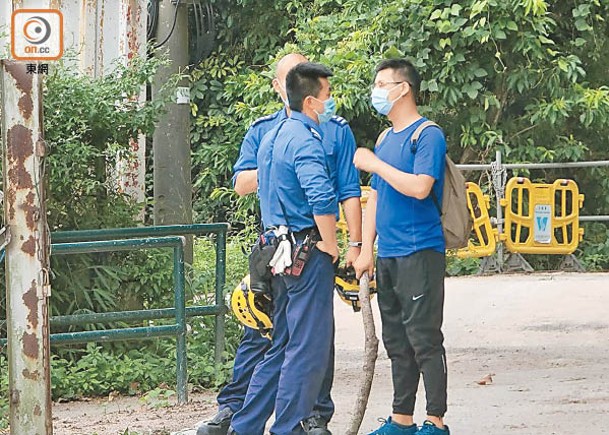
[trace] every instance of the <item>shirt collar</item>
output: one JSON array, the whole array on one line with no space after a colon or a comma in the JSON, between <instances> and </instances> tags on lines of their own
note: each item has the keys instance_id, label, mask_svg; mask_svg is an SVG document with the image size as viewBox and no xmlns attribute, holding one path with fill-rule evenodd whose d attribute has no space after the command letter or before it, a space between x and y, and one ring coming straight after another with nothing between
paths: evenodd
<instances>
[{"instance_id":1,"label":"shirt collar","mask_svg":"<svg viewBox=\"0 0 609 435\"><path fill-rule=\"evenodd\" d=\"M278 113L278 120L281 121L288 118L287 111L285 107L284 108L279 110Z\"/></svg>"},{"instance_id":2,"label":"shirt collar","mask_svg":"<svg viewBox=\"0 0 609 435\"><path fill-rule=\"evenodd\" d=\"M322 133L319 125L312 119L306 115L301 112L296 111L292 110L290 118L298 120L304 124L307 128L315 130L319 135L321 138L322 134Z\"/></svg>"}]
</instances>

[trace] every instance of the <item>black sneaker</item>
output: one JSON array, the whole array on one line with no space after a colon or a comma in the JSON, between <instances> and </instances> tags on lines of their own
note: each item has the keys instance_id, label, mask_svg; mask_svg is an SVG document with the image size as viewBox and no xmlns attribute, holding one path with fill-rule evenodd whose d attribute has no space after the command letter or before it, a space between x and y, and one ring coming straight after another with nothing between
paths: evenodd
<instances>
[{"instance_id":1,"label":"black sneaker","mask_svg":"<svg viewBox=\"0 0 609 435\"><path fill-rule=\"evenodd\" d=\"M197 429L196 435L227 435L229 428L233 412L230 408L226 407L221 409L211 420L202 423Z\"/></svg>"},{"instance_id":2,"label":"black sneaker","mask_svg":"<svg viewBox=\"0 0 609 435\"><path fill-rule=\"evenodd\" d=\"M316 415L303 420L302 425L306 434L309 435L333 435L327 428L327 422L321 417Z\"/></svg>"}]
</instances>

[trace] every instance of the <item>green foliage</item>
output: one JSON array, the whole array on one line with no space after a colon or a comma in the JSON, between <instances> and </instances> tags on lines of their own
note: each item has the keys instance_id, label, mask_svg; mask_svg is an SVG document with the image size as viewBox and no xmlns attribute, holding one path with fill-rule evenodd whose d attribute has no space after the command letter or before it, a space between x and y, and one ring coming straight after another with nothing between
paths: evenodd
<instances>
[{"instance_id":1,"label":"green foliage","mask_svg":"<svg viewBox=\"0 0 609 435\"><path fill-rule=\"evenodd\" d=\"M151 80L155 69L162 63L157 60L137 60L128 68L118 67L115 73L103 79L93 79L73 74L61 65L49 76L45 88L45 133L48 144L47 171L50 195L47 201L49 224L53 230L135 226L134 218L141 205L132 203L116 189L111 172L118 158L128 157L129 141L140 133L150 134L155 121L162 112L164 102L136 103L132 98ZM172 267L171 252L167 249L53 257L51 315L135 309L173 306ZM94 345L54 347L52 360L53 396L71 399L89 395L107 394L114 391L126 394L136 394L165 385L175 384L175 344L173 339L140 342L135 349L131 344L117 343L101 346ZM210 317L190 319L188 342L190 361L189 378L193 384L211 387L221 385L230 375L231 361L241 329L231 316L227 316L227 362L215 370L213 352L214 319ZM213 246L208 242L198 253L200 268L188 269L188 301L198 304L211 299L205 292L213 288ZM5 425L8 395L6 361L0 354L0 425ZM127 325L88 325L92 329L127 326ZM205 286L200 286L210 270L212 276ZM242 258L229 249L229 258ZM243 272L243 266L234 269ZM174 83L168 83L168 91Z\"/></svg>"},{"instance_id":2,"label":"green foliage","mask_svg":"<svg viewBox=\"0 0 609 435\"><path fill-rule=\"evenodd\" d=\"M133 310L147 308L163 308L173 304L172 268L173 264L171 251L167 249L148 250L110 253L106 254L52 257L52 270L54 271L51 315L63 315L70 313L105 312L119 310Z\"/></svg>"},{"instance_id":3,"label":"green foliage","mask_svg":"<svg viewBox=\"0 0 609 435\"><path fill-rule=\"evenodd\" d=\"M51 370L53 399L73 400L84 397L100 396L115 392L128 395L142 394L159 388L163 385L176 386L176 352L174 339L164 339L149 343L143 343L137 348L126 348L116 351L107 346L103 347L90 343L70 358L53 357ZM214 318L210 316L200 318L194 318L189 321L190 331L187 341L188 355L188 375L190 385L216 389L230 379L232 367L232 359L239 335L239 325L231 319L227 317L227 333L229 344L225 358L226 362L216 368L214 362L213 343ZM152 402L157 402L150 395L146 400L153 406Z\"/></svg>"},{"instance_id":4,"label":"green foliage","mask_svg":"<svg viewBox=\"0 0 609 435\"><path fill-rule=\"evenodd\" d=\"M446 274L449 276L474 275L479 271L480 265L480 259L476 258L468 258L462 259L455 256L446 256Z\"/></svg>"},{"instance_id":5,"label":"green foliage","mask_svg":"<svg viewBox=\"0 0 609 435\"><path fill-rule=\"evenodd\" d=\"M169 338L157 340L136 343L106 345L88 344L84 347L54 347L51 364L52 394L54 399L74 400L82 397L106 395L112 392L130 395L143 394L143 400L150 407L164 406L173 399L171 386L175 386L176 374L176 347L174 339ZM233 358L241 336L242 327L230 312L225 318L226 323L225 362L216 367L214 360L214 316L208 316L187 319L189 332L187 338L189 384L194 388L218 388L229 380L232 374ZM194 254L195 262L189 273L189 290L187 300L188 305L201 305L213 303L215 288L215 244L208 238L198 238L195 244ZM131 274L139 277L142 288L153 288L146 296L146 307L169 307L174 296L171 287L171 264L155 263L149 265L151 274L145 281L144 272ZM231 239L227 247L227 272L225 294L234 288L247 272L247 259L242 250L250 242L245 233ZM0 429L9 423L3 416L8 415L8 365L4 354L0 352ZM169 287L163 289L159 283L166 281L166 277L153 275L154 267L169 273ZM153 257L151 261L158 259L158 255L152 255L153 251L149 251ZM166 301L161 303L155 299L159 298Z\"/></svg>"},{"instance_id":6,"label":"green foliage","mask_svg":"<svg viewBox=\"0 0 609 435\"><path fill-rule=\"evenodd\" d=\"M597 223L584 226L586 232L584 240L580 245L578 255L585 267L589 271L597 271L609 269L609 231L605 225Z\"/></svg>"},{"instance_id":7,"label":"green foliage","mask_svg":"<svg viewBox=\"0 0 609 435\"><path fill-rule=\"evenodd\" d=\"M137 226L136 216L142 207L121 191L116 184L117 161L133 158L130 143L141 134L152 134L155 123L163 112L179 77L172 78L159 93L160 97L152 101L142 102L137 99L143 88L151 82L156 72L166 61L155 58L149 59L134 57L127 66L117 64L114 71L100 78L93 78L75 71L66 64L59 63L45 81L44 94L45 137L47 143L46 172L48 178L47 219L51 231L60 230ZM168 305L167 289L171 288L171 265L167 251L138 252L52 257L53 281L53 297L51 301L51 313L55 315L77 313L111 311L117 309L135 309L156 304Z\"/></svg>"},{"instance_id":8,"label":"green foliage","mask_svg":"<svg viewBox=\"0 0 609 435\"><path fill-rule=\"evenodd\" d=\"M173 390L158 387L143 395L140 399L140 401L150 408L156 409L169 406L171 401L176 394L177 393Z\"/></svg>"},{"instance_id":9,"label":"green foliage","mask_svg":"<svg viewBox=\"0 0 609 435\"><path fill-rule=\"evenodd\" d=\"M47 208L49 228L56 230L119 227L132 223L140 205L135 204L117 188L115 180L117 160L131 158L130 141L137 139L140 133L151 134L158 118L163 112L170 90L176 83L168 83L163 91L164 98L143 103L138 100L142 87L150 83L156 71L164 62L154 59L134 58L129 66L118 65L114 71L101 78L93 78L77 72L62 63L54 68L45 82L44 95L45 135L47 146L46 168L49 181Z\"/></svg>"},{"instance_id":10,"label":"green foliage","mask_svg":"<svg viewBox=\"0 0 609 435\"><path fill-rule=\"evenodd\" d=\"M331 82L339 113L349 119L359 145L370 146L386 121L374 113L369 104L369 83L373 80L373 66L383 57L407 56L415 62L424 79L419 100L421 112L438 122L445 129L452 158L466 163L489 162L500 149L508 162L568 161L602 159L605 152L603 140L609 133L609 89L606 84L607 60L609 3L596 0L549 2L538 0L415 0L350 0L276 1L269 4L243 0L222 12L233 22L254 21L243 28L226 24L234 38L222 42L217 51L194 73L193 127L192 132L197 212L201 220L220 218L243 223L245 215L256 210L251 201L239 201L230 192L230 172L246 129L256 117L278 110L282 106L269 84L274 61L286 52L298 50L313 60L328 64L336 72ZM596 170L573 173L586 195L593 189L595 194L587 198L586 209L603 210L609 202L608 178ZM552 178L564 177L565 171L546 172ZM241 42L244 37L258 42L255 46ZM272 26L257 27L274 19ZM256 20L250 20L255 9Z\"/></svg>"},{"instance_id":11,"label":"green foliage","mask_svg":"<svg viewBox=\"0 0 609 435\"><path fill-rule=\"evenodd\" d=\"M9 403L9 393L8 370L8 362L4 354L0 352L0 429L4 429L8 427Z\"/></svg>"},{"instance_id":12,"label":"green foliage","mask_svg":"<svg viewBox=\"0 0 609 435\"><path fill-rule=\"evenodd\" d=\"M54 358L52 371L53 381L53 396L66 399L107 394L113 391L125 394L134 394L155 389L162 385L175 385L175 340L165 339L155 341L138 348L128 347L100 346L90 343L84 349L73 351L70 358ZM225 363L216 369L214 362L213 346L214 342L214 316L197 317L188 319L189 333L187 337L189 382L193 385L215 388L225 383L231 377L232 359L239 341L241 327L230 313L226 318L226 348ZM199 238L195 244L194 263L190 282L192 286L187 303L199 305L212 303L214 291L215 245L208 238ZM241 251L241 243L237 242L227 245L227 279L226 290L233 288L247 272L246 258ZM173 296L173 291L169 289L164 291L164 297ZM166 270L171 271L171 267L161 266ZM152 282L158 281L152 277Z\"/></svg>"}]
</instances>

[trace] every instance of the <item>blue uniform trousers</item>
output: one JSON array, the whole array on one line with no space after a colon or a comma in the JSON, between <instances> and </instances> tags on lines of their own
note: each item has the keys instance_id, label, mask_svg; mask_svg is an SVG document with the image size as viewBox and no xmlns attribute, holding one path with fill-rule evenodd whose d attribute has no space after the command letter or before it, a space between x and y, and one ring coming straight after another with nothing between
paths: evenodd
<instances>
[{"instance_id":1,"label":"blue uniform trousers","mask_svg":"<svg viewBox=\"0 0 609 435\"><path fill-rule=\"evenodd\" d=\"M271 341L264 337L256 329L245 327L244 334L236 353L234 363L232 381L221 390L217 398L219 409L229 408L234 414L242 408L248 388L255 366L263 359L264 355L271 346ZM334 404L331 395L334 371L334 338L332 344L330 358L323 384L312 414L320 416L328 423L331 419L335 410Z\"/></svg>"},{"instance_id":2,"label":"blue uniform trousers","mask_svg":"<svg viewBox=\"0 0 609 435\"><path fill-rule=\"evenodd\" d=\"M251 377L257 364L263 359L265 353L271 346L271 341L261 335L258 330L249 327L245 327L243 337L236 352L233 369L233 377L231 382L224 387L218 395L217 400L220 409L228 407L234 413L240 410L243 405Z\"/></svg>"},{"instance_id":3,"label":"blue uniform trousers","mask_svg":"<svg viewBox=\"0 0 609 435\"><path fill-rule=\"evenodd\" d=\"M303 434L300 422L311 415L323 384L332 383L327 375L332 354L334 333L333 314L333 290L334 272L330 256L314 249L300 277L274 277L272 283L274 302L274 328L272 345L254 371L242 409L234 415L231 424L238 435L256 435L263 434L266 422L275 410L275 421L270 432L275 435Z\"/></svg>"}]
</instances>

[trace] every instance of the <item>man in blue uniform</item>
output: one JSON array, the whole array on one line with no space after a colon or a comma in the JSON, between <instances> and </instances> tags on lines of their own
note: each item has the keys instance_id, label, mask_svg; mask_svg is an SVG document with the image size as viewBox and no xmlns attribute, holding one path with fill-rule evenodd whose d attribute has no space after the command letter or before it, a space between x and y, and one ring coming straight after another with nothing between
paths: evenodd
<instances>
[{"instance_id":1,"label":"man in blue uniform","mask_svg":"<svg viewBox=\"0 0 609 435\"><path fill-rule=\"evenodd\" d=\"M309 240L315 241L300 275L274 275L271 280L274 305L273 319L274 327L271 347L254 370L243 407L232 418L229 434L242 435L262 435L267 419L275 411L275 420L269 432L278 435L304 434L301 421L312 413L328 367L333 338L333 263L338 260L338 248L336 240L336 220L337 200L329 173L318 124L329 121L335 110L328 79L333 74L324 65L308 63L300 63L289 71L285 82L291 115L263 138L258 154L258 188L263 226L267 228L288 227L295 239L295 248Z\"/></svg>"},{"instance_id":2,"label":"man in blue uniform","mask_svg":"<svg viewBox=\"0 0 609 435\"><path fill-rule=\"evenodd\" d=\"M362 253L355 263L357 277L366 271L371 274L373 270L373 244L378 233L377 285L378 299L382 323L382 338L391 362L394 393L392 414L379 429L371 433L377 435L448 435L449 431L442 421L447 405L447 368L441 328L443 316L445 259L445 244L438 205L443 193L446 144L442 131L435 126L425 127L416 143L412 143L412 135L426 119L420 116L415 103L421 80L412 63L404 59L392 59L381 62L377 67L371 104L391 121L392 128L380 135L375 152L361 148L357 150L354 161L358 168L373 174L364 227ZM422 372L427 402L427 418L419 430L413 420L416 392Z\"/></svg>"},{"instance_id":3,"label":"man in blue uniform","mask_svg":"<svg viewBox=\"0 0 609 435\"><path fill-rule=\"evenodd\" d=\"M323 134L323 145L334 188L343 207L349 231L350 245L346 257L346 262L349 266L359 256L361 236L361 215L359 175L352 162L355 151L355 140L353 134L346 121L341 117L333 116L330 121L320 125L320 129ZM258 331L250 328L245 328L244 335L236 354L232 380L218 395L219 412L211 420L204 423L198 429L197 435L226 435L232 414L241 409L254 368L270 347L270 341L260 335ZM242 143L239 159L235 165L233 180L236 192L241 196L257 191L257 155L260 143L265 134L289 116L291 110L287 107L271 115L263 117L254 122L248 131ZM330 433L327 429L327 424L333 415L334 407L330 394L332 384L334 356L332 348L328 370L313 413L302 422L306 432L313 435L326 435ZM308 61L303 55L293 53L283 57L277 64L273 87L285 104L287 98L285 81L288 71L296 65Z\"/></svg>"}]
</instances>

